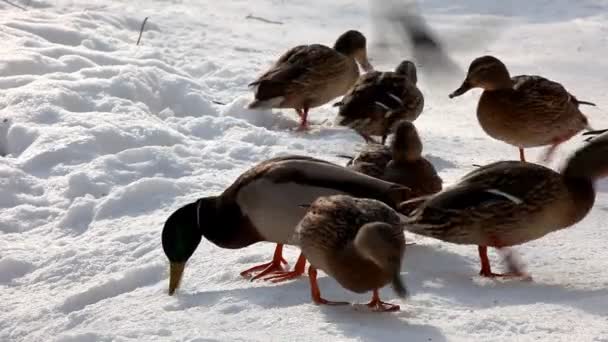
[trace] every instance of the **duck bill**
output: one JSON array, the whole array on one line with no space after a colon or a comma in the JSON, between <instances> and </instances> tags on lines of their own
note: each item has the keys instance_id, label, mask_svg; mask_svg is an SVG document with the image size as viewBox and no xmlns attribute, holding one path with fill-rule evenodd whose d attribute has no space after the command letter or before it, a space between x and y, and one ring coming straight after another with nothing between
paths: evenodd
<instances>
[{"instance_id":1,"label":"duck bill","mask_svg":"<svg viewBox=\"0 0 608 342\"><path fill-rule=\"evenodd\" d=\"M369 72L374 70L373 66L371 64L368 59L366 51L363 50L359 52L357 58L356 56L357 61L361 66L361 67L365 72Z\"/></svg>"},{"instance_id":2,"label":"duck bill","mask_svg":"<svg viewBox=\"0 0 608 342\"><path fill-rule=\"evenodd\" d=\"M403 280L400 275L397 271L393 277L392 284L393 289L398 296L402 298L404 298L408 296L408 291L406 286L403 281Z\"/></svg>"},{"instance_id":3,"label":"duck bill","mask_svg":"<svg viewBox=\"0 0 608 342\"><path fill-rule=\"evenodd\" d=\"M449 98L453 98L462 95L474 87L466 80L465 80L461 86L456 90L449 95Z\"/></svg>"},{"instance_id":4,"label":"duck bill","mask_svg":"<svg viewBox=\"0 0 608 342\"><path fill-rule=\"evenodd\" d=\"M175 292L176 290L179 286L180 285L183 274L184 269L185 267L185 263L174 262L170 262L170 274L169 289L168 293L171 297Z\"/></svg>"},{"instance_id":5,"label":"duck bill","mask_svg":"<svg viewBox=\"0 0 608 342\"><path fill-rule=\"evenodd\" d=\"M361 64L361 66L365 72L369 72L374 70L374 69L370 62L369 62L366 57Z\"/></svg>"}]
</instances>

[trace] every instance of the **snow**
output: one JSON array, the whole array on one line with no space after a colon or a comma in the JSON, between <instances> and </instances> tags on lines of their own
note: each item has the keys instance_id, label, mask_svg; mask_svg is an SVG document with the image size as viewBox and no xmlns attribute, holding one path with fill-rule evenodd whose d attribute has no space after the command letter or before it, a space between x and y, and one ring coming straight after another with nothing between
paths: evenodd
<instances>
[{"instance_id":1,"label":"snow","mask_svg":"<svg viewBox=\"0 0 608 342\"><path fill-rule=\"evenodd\" d=\"M242 250L222 250L204 240L189 263L182 286L174 297L167 296L168 267L159 242L163 222L174 209L196 198L219 193L247 168L263 159L287 153L306 154L344 164L338 154L353 153L363 142L354 132L331 125L336 110L329 105L311 111L313 129L308 133L295 132L298 123L292 110L252 111L245 108L251 96L246 85L288 47L307 42L329 43L350 27L364 31L370 39L370 56L378 69L391 69L412 51L380 53L378 28L371 26L369 2L358 0L256 0L223 0L128 1L32 0L25 12L0 1L0 156L0 341L283 341L288 340L529 341L608 341L608 253L602 244L608 237L604 224L608 210L608 183L601 183L594 211L578 225L517 248L535 282L481 280L478 276L477 249L416 237L417 245L408 248L403 273L412 297L398 301L389 288L382 291L383 299L397 301L403 309L398 314L374 314L349 307L321 307L312 305L306 278L279 285L242 280L239 271L271 258L272 245L258 244ZM493 54L501 57L514 73L540 74L561 82L580 99L597 102L598 108L584 107L594 128L608 127L608 60L608 0L509 2L426 0L419 5L463 71L478 55ZM518 157L516 149L487 137L476 122L474 110L479 90L450 101L446 94L458 87L464 75L441 82L430 82L423 71L419 73L419 85L426 97L426 110L416 122L428 156L448 185L479 164ZM326 299L364 302L369 298L342 290L335 281L321 274L320 287ZM561 147L552 166L557 168L584 139L578 137ZM150 16L140 46L135 45L143 17ZM245 19L248 14L284 23L280 25ZM287 259L294 263L298 250L287 248ZM540 148L529 151L530 160L539 160Z\"/></svg>"}]
</instances>

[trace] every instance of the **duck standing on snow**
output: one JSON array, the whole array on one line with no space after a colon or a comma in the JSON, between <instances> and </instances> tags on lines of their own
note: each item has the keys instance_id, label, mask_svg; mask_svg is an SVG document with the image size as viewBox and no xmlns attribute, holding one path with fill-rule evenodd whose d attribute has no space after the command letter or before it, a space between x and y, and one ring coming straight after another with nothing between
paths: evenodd
<instances>
[{"instance_id":1,"label":"duck standing on snow","mask_svg":"<svg viewBox=\"0 0 608 342\"><path fill-rule=\"evenodd\" d=\"M361 174L343 167L313 158L298 156L287 156L267 160L245 172L227 189L221 195L202 198L175 211L166 221L162 234L162 244L165 254L170 262L170 276L169 295L173 294L179 285L185 265L198 246L203 236L220 247L235 249L242 248L257 242L266 241L278 243L273 259L270 263L254 267L240 274L246 276L256 271L261 271L252 279L257 279L269 274L280 272L271 277L275 282L295 278L304 273L306 260L303 256L299 258L293 272L282 272L282 247L293 234L295 227L307 211L300 204L311 203L318 197L339 194L347 194L358 197L374 198L394 207L399 203L409 198L409 189Z\"/></svg>"},{"instance_id":2,"label":"duck standing on snow","mask_svg":"<svg viewBox=\"0 0 608 342\"><path fill-rule=\"evenodd\" d=\"M560 84L539 76L530 76L526 75L511 77L505 65L498 58L491 56L484 56L476 59L471 63L465 81L457 90L450 94L450 98L462 95L472 88L478 87L484 89L478 104L477 111L478 121L485 132L492 137L519 148L521 161L525 161L524 148L552 145L546 152L545 160L549 160L556 147L581 131L589 128L588 120L579 109L580 104L593 105L593 103L581 101L571 94Z\"/></svg>"},{"instance_id":3,"label":"duck standing on snow","mask_svg":"<svg viewBox=\"0 0 608 342\"><path fill-rule=\"evenodd\" d=\"M487 254L487 247L494 247L500 249L538 239L549 233L571 226L583 219L593 206L595 198L595 181L608 175L608 133L594 139L571 156L563 170L559 173L540 165L516 161L506 161L494 163L480 168L468 174L457 184L429 199L407 219L406 230L419 234L458 244L478 244L481 267L480 275L488 277L500 276L492 272ZM512 271L509 275L524 276L523 272L513 259L511 254L507 254L506 260Z\"/></svg>"},{"instance_id":4,"label":"duck standing on snow","mask_svg":"<svg viewBox=\"0 0 608 342\"><path fill-rule=\"evenodd\" d=\"M366 45L366 38L359 31L351 30L341 35L337 40L333 48L318 44L297 46L284 53L273 66L256 80L249 85L255 88L255 99L248 108L293 108L301 118L300 129L307 129L307 117L309 109L320 106L347 92L357 80L359 76L358 61L366 72L373 69L367 58Z\"/></svg>"},{"instance_id":5,"label":"duck standing on snow","mask_svg":"<svg viewBox=\"0 0 608 342\"><path fill-rule=\"evenodd\" d=\"M431 163L422 156L422 142L413 123L403 120L397 124L390 149L382 145L372 144L367 146L380 146L380 148L373 148L362 151L352 162L349 167L354 170L390 182L408 187L412 192L412 196L417 197L425 196L439 192L442 188L442 180Z\"/></svg>"},{"instance_id":6,"label":"duck standing on snow","mask_svg":"<svg viewBox=\"0 0 608 342\"><path fill-rule=\"evenodd\" d=\"M390 283L401 298L407 293L400 276L401 263L405 248L405 240L400 217L393 209L381 202L369 199L359 199L343 195L336 195L327 197L321 197L314 201L306 214L296 228L293 240L300 248L311 264L308 271L312 298L316 304L348 304L340 302L332 302L322 298L317 282L317 273L316 269L320 269L337 280L342 287L357 293L373 291L372 301L367 305L375 311L398 311L400 306L383 302L379 298L378 289Z\"/></svg>"},{"instance_id":7,"label":"duck standing on snow","mask_svg":"<svg viewBox=\"0 0 608 342\"><path fill-rule=\"evenodd\" d=\"M372 72L362 75L354 86L344 97L341 101L334 105L339 107L339 113L336 121L339 125L351 127L364 138L366 142L375 142L371 136L382 136L381 144L384 144L388 135L399 120L404 119L410 121L416 120L422 112L424 105L424 99L423 95L416 85L417 81L417 76L415 64L406 60L399 65L394 72Z\"/></svg>"}]
</instances>

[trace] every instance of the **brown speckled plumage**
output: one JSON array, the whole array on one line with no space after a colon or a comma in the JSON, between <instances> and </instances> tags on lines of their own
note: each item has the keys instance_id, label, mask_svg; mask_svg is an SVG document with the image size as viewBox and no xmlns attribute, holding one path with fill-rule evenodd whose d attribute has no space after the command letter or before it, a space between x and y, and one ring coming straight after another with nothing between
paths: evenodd
<instances>
[{"instance_id":1,"label":"brown speckled plumage","mask_svg":"<svg viewBox=\"0 0 608 342\"><path fill-rule=\"evenodd\" d=\"M359 199L342 195L318 198L310 207L308 211L295 230L294 243L300 246L312 266L321 269L334 278L345 288L358 293L374 290L392 282L398 281L402 256L405 249L405 241L399 215L389 207L382 203L371 199Z\"/></svg>"},{"instance_id":2,"label":"brown speckled plumage","mask_svg":"<svg viewBox=\"0 0 608 342\"><path fill-rule=\"evenodd\" d=\"M416 120L421 113L424 106L424 97L416 85L416 70L414 64L409 61L403 61L395 72L371 72L361 76L353 87L336 106L339 106L338 124L352 128L360 134L369 142L372 136L381 136L383 145L387 135L392 131L397 122L403 119L410 121Z\"/></svg>"},{"instance_id":3,"label":"brown speckled plumage","mask_svg":"<svg viewBox=\"0 0 608 342\"><path fill-rule=\"evenodd\" d=\"M357 61L367 70L371 70L371 66L367 60L365 37L360 32L352 30L343 34L336 42L334 48L318 44L296 46L289 50L278 59L271 68L249 85L255 88L255 99L248 107L253 108L294 108L302 117L304 126L306 122L305 115L309 109L320 106L346 93L360 76Z\"/></svg>"},{"instance_id":4,"label":"brown speckled plumage","mask_svg":"<svg viewBox=\"0 0 608 342\"><path fill-rule=\"evenodd\" d=\"M522 149L524 148L550 145L557 146L579 132L589 127L587 119L578 108L580 104L594 105L588 102L580 101L566 90L561 84L539 76L532 76L524 75L511 78L505 65L495 57L485 56L476 59L472 62L465 80L460 88L450 95L450 97L458 96L473 88L478 87L485 89L478 102L477 113L478 121L485 132L492 137Z\"/></svg>"},{"instance_id":5,"label":"brown speckled plumage","mask_svg":"<svg viewBox=\"0 0 608 342\"><path fill-rule=\"evenodd\" d=\"M503 247L517 245L540 238L547 234L573 225L583 219L592 207L595 199L594 181L608 175L608 134L594 139L574 153L561 173L537 164L512 161L504 161L482 167L468 174L457 184L432 197L411 214L406 226L406 230L419 234L458 244L475 244L481 246Z\"/></svg>"},{"instance_id":6,"label":"brown speckled plumage","mask_svg":"<svg viewBox=\"0 0 608 342\"><path fill-rule=\"evenodd\" d=\"M354 170L378 178L409 187L412 191L412 196L416 197L434 194L442 189L442 181L431 163L422 156L422 143L414 125L404 120L397 124L394 137L389 148L379 144L371 144L357 155L348 166Z\"/></svg>"}]
</instances>

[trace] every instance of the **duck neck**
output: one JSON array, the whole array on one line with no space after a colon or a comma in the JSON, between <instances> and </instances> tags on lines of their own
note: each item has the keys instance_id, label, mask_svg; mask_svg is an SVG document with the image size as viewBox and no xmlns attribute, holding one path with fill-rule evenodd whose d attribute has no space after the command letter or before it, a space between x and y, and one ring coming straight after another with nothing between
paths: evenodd
<instances>
[{"instance_id":1,"label":"duck neck","mask_svg":"<svg viewBox=\"0 0 608 342\"><path fill-rule=\"evenodd\" d=\"M506 69L501 72L497 72L496 74L484 81L482 87L486 91L495 91L509 89L513 89L513 81L508 71Z\"/></svg>"},{"instance_id":2,"label":"duck neck","mask_svg":"<svg viewBox=\"0 0 608 342\"><path fill-rule=\"evenodd\" d=\"M236 202L228 200L218 197L212 202L200 206L197 215L197 220L203 236L216 245L223 248L235 249L242 248L263 240L247 216L245 216Z\"/></svg>"},{"instance_id":3,"label":"duck neck","mask_svg":"<svg viewBox=\"0 0 608 342\"><path fill-rule=\"evenodd\" d=\"M565 183L569 191L570 196L574 205L574 210L572 214L572 224L580 221L586 216L593 206L595 199L595 189L593 180L587 177L577 177L565 175L564 177Z\"/></svg>"}]
</instances>

